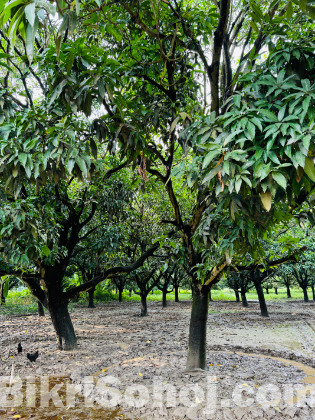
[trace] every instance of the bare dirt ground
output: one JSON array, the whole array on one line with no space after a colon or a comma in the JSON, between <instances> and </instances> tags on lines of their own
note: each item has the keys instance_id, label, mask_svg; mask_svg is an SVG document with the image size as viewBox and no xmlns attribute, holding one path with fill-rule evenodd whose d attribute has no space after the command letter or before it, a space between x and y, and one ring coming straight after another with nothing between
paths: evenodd
<instances>
[{"instance_id":1,"label":"bare dirt ground","mask_svg":"<svg viewBox=\"0 0 315 420\"><path fill-rule=\"evenodd\" d=\"M14 364L14 377L24 378L36 375L37 386L48 377L51 385L60 384L59 395L46 391L53 399L48 407L41 407L40 395L36 394L35 407L28 407L25 399L19 406L5 407L0 414L0 418L23 418L67 420L128 418L159 419L245 419L315 419L315 304L289 301L268 303L270 318L260 318L258 304L253 302L244 310L239 302L211 302L209 315L207 357L208 371L186 372L185 367L191 302L169 303L168 308L162 308L160 302L150 302L148 306L149 316L144 318L139 317L139 302L115 302L99 305L94 309L75 307L71 315L80 345L76 351L63 352L56 349L54 332L49 317L0 317L0 378L10 376ZM78 394L66 400L66 382L77 387ZM27 359L25 353L37 351L41 354L33 367ZM17 354L17 345L22 342L23 353ZM113 409L114 401L118 401L118 409Z\"/></svg>"}]
</instances>

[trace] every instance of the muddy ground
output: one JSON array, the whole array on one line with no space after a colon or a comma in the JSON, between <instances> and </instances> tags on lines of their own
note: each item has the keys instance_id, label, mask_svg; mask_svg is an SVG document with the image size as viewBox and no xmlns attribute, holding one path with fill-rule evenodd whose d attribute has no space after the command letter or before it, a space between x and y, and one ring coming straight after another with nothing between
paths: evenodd
<instances>
[{"instance_id":1,"label":"muddy ground","mask_svg":"<svg viewBox=\"0 0 315 420\"><path fill-rule=\"evenodd\" d=\"M292 301L268 303L271 318L260 318L258 302L250 302L250 307L244 310L239 302L211 302L209 315L207 357L208 371L186 372L185 367L191 302L169 303L168 307L163 309L160 302L148 302L149 317L139 317L139 302L115 302L99 305L94 309L75 307L71 315L80 345L76 351L62 352L56 349L54 333L49 317L40 318L36 316L18 317L0 317L0 376L10 376L14 364L13 378L23 378L36 376L37 386L49 377L51 386L60 384L59 394L48 394L55 398L48 407L42 407L39 394L35 395L35 407L27 407L26 398L17 406L3 407L0 418L50 418L66 420L127 418L134 419L232 419L315 419L315 304ZM26 353L37 351L41 354L33 367L26 357ZM66 384L71 382L77 393L67 400L65 392ZM17 354L17 345L21 341L23 353ZM119 406L114 409L115 400Z\"/></svg>"}]
</instances>

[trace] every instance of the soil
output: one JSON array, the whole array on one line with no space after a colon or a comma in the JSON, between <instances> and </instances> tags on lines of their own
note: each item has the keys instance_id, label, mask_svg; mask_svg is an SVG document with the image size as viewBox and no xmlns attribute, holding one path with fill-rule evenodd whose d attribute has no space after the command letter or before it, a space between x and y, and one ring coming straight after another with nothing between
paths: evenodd
<instances>
[{"instance_id":1,"label":"soil","mask_svg":"<svg viewBox=\"0 0 315 420\"><path fill-rule=\"evenodd\" d=\"M287 419L296 418L314 420L315 413L315 304L295 301L268 302L269 318L260 318L258 302L250 302L246 310L237 302L211 302L208 322L207 371L185 371L191 302L168 302L168 308L162 308L161 302L148 302L148 317L140 317L140 303L128 301L102 304L93 309L76 306L71 314L79 344L78 349L70 352L57 351L55 336L49 317L41 318L36 316L18 317L0 317L0 376L10 376L14 364L14 375L23 378L35 375L39 380L49 376L51 385L59 383L64 385L60 390L61 401L58 408L51 401L48 408L28 408L24 403L18 407L5 408L0 418L12 418L16 415L38 418L73 419L93 418L111 419L115 418L146 419L186 418L191 419ZM69 404L62 396L65 389L65 382L77 386L78 393ZM39 357L33 367L26 357L27 352L32 353L39 350ZM20 341L24 352L17 354L17 345ZM86 402L92 389L93 396L88 407ZM119 399L119 407L113 408L115 398Z\"/></svg>"}]
</instances>

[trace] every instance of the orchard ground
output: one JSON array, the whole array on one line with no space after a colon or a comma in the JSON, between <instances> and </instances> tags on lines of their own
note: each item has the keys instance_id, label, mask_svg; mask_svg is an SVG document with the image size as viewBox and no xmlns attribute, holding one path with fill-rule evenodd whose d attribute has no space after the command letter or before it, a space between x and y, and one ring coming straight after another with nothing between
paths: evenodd
<instances>
[{"instance_id":1,"label":"orchard ground","mask_svg":"<svg viewBox=\"0 0 315 420\"><path fill-rule=\"evenodd\" d=\"M134 295L130 299L126 293L123 301L96 302L96 309L88 309L85 302L71 303L71 314L79 344L78 350L70 352L63 352L56 349L54 333L48 313L43 319L35 314L36 305L25 291L12 293L4 306L0 307L1 330L0 335L0 350L1 356L0 377L11 376L13 364L13 376L16 383L23 378L23 387L19 392L25 392L26 383L25 378L35 376L39 391L42 381L49 377L51 387L60 383L60 401L51 400L49 407L42 407L40 394L36 394L35 407L28 407L25 399L16 406L8 400L0 418L36 418L73 419L123 418L164 419L168 418L209 419L224 419L297 418L311 420L315 419L315 302L304 303L298 290L292 289L292 299L285 299L285 291L279 288L277 296L271 291L267 298L270 318L260 317L259 306L254 293L248 293L249 307L244 309L241 304L235 302L234 292L226 290L216 290L212 292L213 301L209 307L207 358L208 371L185 371L188 331L191 307L190 293L180 293L180 303L174 303L172 294L168 294L168 308L162 308L161 294L157 292L148 298L148 317L141 318L139 297ZM67 399L66 382L78 386L76 397ZM33 367L26 357L26 352L32 353L37 350L41 353ZM22 342L23 353L17 354L17 345ZM85 393L90 385L93 389L92 395ZM117 409L110 406L118 402Z\"/></svg>"}]
</instances>

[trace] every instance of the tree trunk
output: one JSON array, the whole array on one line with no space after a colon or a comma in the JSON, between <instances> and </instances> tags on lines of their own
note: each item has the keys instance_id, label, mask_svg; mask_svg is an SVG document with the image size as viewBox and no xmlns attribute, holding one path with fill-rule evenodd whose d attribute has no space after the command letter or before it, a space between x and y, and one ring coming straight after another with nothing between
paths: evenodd
<instances>
[{"instance_id":1,"label":"tree trunk","mask_svg":"<svg viewBox=\"0 0 315 420\"><path fill-rule=\"evenodd\" d=\"M304 300L304 302L308 302L309 300L307 290L307 288L303 288Z\"/></svg>"},{"instance_id":2,"label":"tree trunk","mask_svg":"<svg viewBox=\"0 0 315 420\"><path fill-rule=\"evenodd\" d=\"M192 285L191 287L191 291L192 297L193 299L194 294L194 290Z\"/></svg>"},{"instance_id":3,"label":"tree trunk","mask_svg":"<svg viewBox=\"0 0 315 420\"><path fill-rule=\"evenodd\" d=\"M241 294L242 304L243 307L248 307L248 303L247 301L246 294L245 292L241 290Z\"/></svg>"},{"instance_id":4,"label":"tree trunk","mask_svg":"<svg viewBox=\"0 0 315 420\"><path fill-rule=\"evenodd\" d=\"M122 302L122 297L123 289L119 289L119 302Z\"/></svg>"},{"instance_id":5,"label":"tree trunk","mask_svg":"<svg viewBox=\"0 0 315 420\"><path fill-rule=\"evenodd\" d=\"M60 350L71 350L77 347L77 340L73 326L68 309L68 302L63 302L61 295L58 299L48 299L48 307L57 338L57 345Z\"/></svg>"},{"instance_id":6,"label":"tree trunk","mask_svg":"<svg viewBox=\"0 0 315 420\"><path fill-rule=\"evenodd\" d=\"M312 291L313 301L315 301L315 288L313 284L311 287Z\"/></svg>"},{"instance_id":7,"label":"tree trunk","mask_svg":"<svg viewBox=\"0 0 315 420\"><path fill-rule=\"evenodd\" d=\"M45 316L44 309L42 303L37 300L38 316L43 317Z\"/></svg>"},{"instance_id":8,"label":"tree trunk","mask_svg":"<svg viewBox=\"0 0 315 420\"><path fill-rule=\"evenodd\" d=\"M278 295L278 288L277 287L273 288L275 289L275 294Z\"/></svg>"},{"instance_id":9,"label":"tree trunk","mask_svg":"<svg viewBox=\"0 0 315 420\"><path fill-rule=\"evenodd\" d=\"M268 287L264 288L266 289L266 293L269 294L269 288Z\"/></svg>"},{"instance_id":10,"label":"tree trunk","mask_svg":"<svg viewBox=\"0 0 315 420\"><path fill-rule=\"evenodd\" d=\"M175 302L179 302L179 286L174 286L175 290Z\"/></svg>"},{"instance_id":11,"label":"tree trunk","mask_svg":"<svg viewBox=\"0 0 315 420\"><path fill-rule=\"evenodd\" d=\"M205 369L206 367L206 332L208 312L209 302L209 287L203 286L201 290L196 287L194 291L190 323L188 353L186 369L198 369L196 368Z\"/></svg>"},{"instance_id":12,"label":"tree trunk","mask_svg":"<svg viewBox=\"0 0 315 420\"><path fill-rule=\"evenodd\" d=\"M153 296L154 293L153 288L151 293Z\"/></svg>"},{"instance_id":13,"label":"tree trunk","mask_svg":"<svg viewBox=\"0 0 315 420\"><path fill-rule=\"evenodd\" d=\"M240 302L240 300L239 291L236 289L234 289L236 300L236 302Z\"/></svg>"},{"instance_id":14,"label":"tree trunk","mask_svg":"<svg viewBox=\"0 0 315 420\"><path fill-rule=\"evenodd\" d=\"M89 300L88 308L95 308L94 302L94 298L95 286L93 287L92 288L88 290Z\"/></svg>"},{"instance_id":15,"label":"tree trunk","mask_svg":"<svg viewBox=\"0 0 315 420\"><path fill-rule=\"evenodd\" d=\"M0 294L1 298L0 301L0 305L5 304L5 299L3 295L4 285L5 282L3 282L0 287L1 288L1 292Z\"/></svg>"},{"instance_id":16,"label":"tree trunk","mask_svg":"<svg viewBox=\"0 0 315 420\"><path fill-rule=\"evenodd\" d=\"M147 294L141 291L140 293L141 299L141 316L146 316L148 315L147 308Z\"/></svg>"},{"instance_id":17,"label":"tree trunk","mask_svg":"<svg viewBox=\"0 0 315 420\"><path fill-rule=\"evenodd\" d=\"M289 285L286 286L287 292L287 298L291 298L291 296L292 298L290 289Z\"/></svg>"},{"instance_id":18,"label":"tree trunk","mask_svg":"<svg viewBox=\"0 0 315 420\"><path fill-rule=\"evenodd\" d=\"M132 290L130 288L129 293L129 297L133 296L132 295Z\"/></svg>"},{"instance_id":19,"label":"tree trunk","mask_svg":"<svg viewBox=\"0 0 315 420\"><path fill-rule=\"evenodd\" d=\"M267 308L263 290L261 284L259 280L255 281L254 282L260 305L261 312L261 316L265 317L269 317L269 316Z\"/></svg>"},{"instance_id":20,"label":"tree trunk","mask_svg":"<svg viewBox=\"0 0 315 420\"><path fill-rule=\"evenodd\" d=\"M162 294L163 298L162 301L162 305L163 307L167 307L167 299L166 301L167 294L166 290L162 290Z\"/></svg>"}]
</instances>

